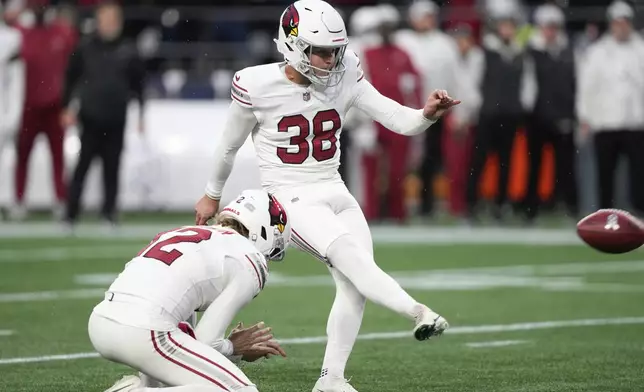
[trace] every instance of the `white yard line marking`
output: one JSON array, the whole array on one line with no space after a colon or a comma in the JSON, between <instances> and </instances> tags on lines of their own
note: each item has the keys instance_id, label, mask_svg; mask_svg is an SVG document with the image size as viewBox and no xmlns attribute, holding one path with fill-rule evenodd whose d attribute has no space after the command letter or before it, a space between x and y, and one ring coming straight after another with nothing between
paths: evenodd
<instances>
[{"instance_id":1,"label":"white yard line marking","mask_svg":"<svg viewBox=\"0 0 644 392\"><path fill-rule=\"evenodd\" d=\"M558 245L585 245L576 235L574 225L566 229L525 229L484 227L486 228L434 227L411 227L379 226L373 225L371 229L373 242L387 244L514 244L535 245L539 244ZM158 233L181 225L175 224L162 223L158 224L124 225L112 233L107 233L100 225L83 224L73 237L62 231L58 225L47 223L31 223L11 224L0 226L0 238L31 238L35 237L48 238L83 238L133 239L149 240Z\"/></svg>"},{"instance_id":2,"label":"white yard line marking","mask_svg":"<svg viewBox=\"0 0 644 392\"><path fill-rule=\"evenodd\" d=\"M622 317L620 318L592 319L568 320L492 325L468 326L456 326L449 329L446 333L450 335L463 334L474 334L503 332L526 331L571 327L581 327L615 325L625 325L644 324L644 317ZM0 359L0 365L32 363L89 358L96 358L100 356L96 353L90 351L85 353L80 353L31 357L24 357ZM358 340L380 340L406 338L413 340L411 330L405 331L363 334L358 336ZM277 340L282 344L287 345L315 344L325 343L327 339L326 336L316 336L314 337L290 338Z\"/></svg>"},{"instance_id":3,"label":"white yard line marking","mask_svg":"<svg viewBox=\"0 0 644 392\"><path fill-rule=\"evenodd\" d=\"M10 330L0 330L0 336L10 336L14 334L14 331Z\"/></svg>"},{"instance_id":4,"label":"white yard line marking","mask_svg":"<svg viewBox=\"0 0 644 392\"><path fill-rule=\"evenodd\" d=\"M439 291L456 290L476 290L502 288L532 288L553 291L600 292L635 293L644 291L644 286L633 284L611 283L588 283L583 275L597 273L635 273L644 271L644 261L640 260L616 261L556 264L552 265L529 265L502 267L485 267L454 269L408 271L391 271L390 274L406 289ZM79 289L14 293L0 293L0 303L48 301L52 300L98 298L104 295L104 289L116 279L117 273L98 273L75 275L75 284L100 287L95 289ZM272 273L267 283L269 287L333 287L334 283L329 275L294 276Z\"/></svg>"},{"instance_id":5,"label":"white yard line marking","mask_svg":"<svg viewBox=\"0 0 644 392\"><path fill-rule=\"evenodd\" d=\"M580 241L569 230L557 230L539 229L533 230L485 229L465 229L451 227L441 228L410 228L372 227L372 237L375 243L393 245L415 244L434 245L469 244L514 244L533 245L537 244L560 245L581 245ZM130 257L138 250L136 243L116 243L118 244L87 246L55 246L32 249L6 249L0 250L0 263L42 262L61 261L72 259L83 259L92 260L113 257ZM159 226L125 227L120 235L111 236L100 232L95 236L82 234L77 238L104 238L117 241L121 239L134 240L139 240L144 243L152 239L155 234L168 228L164 225ZM34 226L33 231L17 224L15 232L5 233L0 226L0 239L7 238L59 237L60 231L52 229L52 235L44 235ZM92 225L81 233L92 233Z\"/></svg>"},{"instance_id":6,"label":"white yard line marking","mask_svg":"<svg viewBox=\"0 0 644 392\"><path fill-rule=\"evenodd\" d=\"M17 364L31 363L40 362L45 362L65 360L69 360L89 358L97 358L101 356L97 353L91 352L81 353L61 355L55 355L36 357L31 357L13 358L0 360L0 365Z\"/></svg>"},{"instance_id":7,"label":"white yard line marking","mask_svg":"<svg viewBox=\"0 0 644 392\"><path fill-rule=\"evenodd\" d=\"M26 302L45 301L64 299L75 299L96 298L104 296L105 289L79 289L77 290L49 291L14 293L6 293L0 294L0 303Z\"/></svg>"},{"instance_id":8,"label":"white yard line marking","mask_svg":"<svg viewBox=\"0 0 644 392\"><path fill-rule=\"evenodd\" d=\"M476 342L466 343L465 346L472 348L487 348L504 347L514 345L522 344L528 342L525 340L501 340L503 341L498 341Z\"/></svg>"},{"instance_id":9,"label":"white yard line marking","mask_svg":"<svg viewBox=\"0 0 644 392\"><path fill-rule=\"evenodd\" d=\"M125 260L132 257L144 243L139 245L135 244L119 244L108 246L101 245L92 247L76 247L72 246L66 247L61 246L30 249L12 249L0 251L0 263L16 263L35 262L64 261L72 259L81 259L88 260L105 259L122 258Z\"/></svg>"},{"instance_id":10,"label":"white yard line marking","mask_svg":"<svg viewBox=\"0 0 644 392\"><path fill-rule=\"evenodd\" d=\"M545 290L560 291L635 292L644 291L644 287L637 285L606 283L587 283L579 276L596 273L615 273L644 272L644 260L633 260L631 261L606 261L544 265L526 265L499 267L481 267L409 271L393 271L389 272L400 284L409 289L442 290L473 290L502 287L538 287ZM293 287L334 286L334 282L329 275L290 276L272 272L267 284L271 286ZM76 275L74 279L75 283L81 285L108 287L116 277L118 273L93 273Z\"/></svg>"}]
</instances>

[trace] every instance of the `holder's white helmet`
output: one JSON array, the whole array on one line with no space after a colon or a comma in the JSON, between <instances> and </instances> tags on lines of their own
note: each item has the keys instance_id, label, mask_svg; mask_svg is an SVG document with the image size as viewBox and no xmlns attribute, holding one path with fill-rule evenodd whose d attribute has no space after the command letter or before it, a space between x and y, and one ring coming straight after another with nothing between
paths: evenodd
<instances>
[{"instance_id":1,"label":"holder's white helmet","mask_svg":"<svg viewBox=\"0 0 644 392\"><path fill-rule=\"evenodd\" d=\"M218 215L232 218L241 223L249 231L249 239L259 251L269 260L281 261L289 244L291 229L285 209L274 196L262 190L246 190L241 193L236 200L230 203Z\"/></svg>"},{"instance_id":2,"label":"holder's white helmet","mask_svg":"<svg viewBox=\"0 0 644 392\"><path fill-rule=\"evenodd\" d=\"M315 84L328 87L339 84L345 72L345 67L342 61L348 42L347 33L343 19L337 10L323 0L299 0L288 6L281 16L278 37L275 41L279 52L284 55L285 61ZM335 56L335 61L330 70L313 67L310 60L311 53L315 52L316 48L333 49Z\"/></svg>"}]
</instances>

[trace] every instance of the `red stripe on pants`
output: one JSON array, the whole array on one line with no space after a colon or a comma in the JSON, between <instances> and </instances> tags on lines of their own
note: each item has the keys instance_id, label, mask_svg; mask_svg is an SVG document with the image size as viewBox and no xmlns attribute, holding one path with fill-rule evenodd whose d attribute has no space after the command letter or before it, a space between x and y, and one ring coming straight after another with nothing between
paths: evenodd
<instances>
[{"instance_id":1,"label":"red stripe on pants","mask_svg":"<svg viewBox=\"0 0 644 392\"><path fill-rule=\"evenodd\" d=\"M151 331L151 336L152 342L155 349L162 357L175 364L211 382L226 391L230 391L227 388L216 380L180 362L161 351L157 343L155 335L155 331Z\"/></svg>"},{"instance_id":2,"label":"red stripe on pants","mask_svg":"<svg viewBox=\"0 0 644 392\"><path fill-rule=\"evenodd\" d=\"M211 364L222 370L228 374L244 386L249 386L244 381L239 378L233 373L227 369L223 366L218 364L204 356L190 350L179 343L174 339L172 337L169 331L167 334L170 341L177 346L182 349L186 352Z\"/></svg>"}]
</instances>

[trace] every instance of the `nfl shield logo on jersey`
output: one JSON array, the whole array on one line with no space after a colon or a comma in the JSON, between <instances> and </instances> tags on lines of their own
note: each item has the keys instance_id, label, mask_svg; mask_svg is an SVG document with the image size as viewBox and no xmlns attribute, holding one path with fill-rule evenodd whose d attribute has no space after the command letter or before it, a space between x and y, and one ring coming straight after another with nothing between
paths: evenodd
<instances>
[{"instance_id":1,"label":"nfl shield logo on jersey","mask_svg":"<svg viewBox=\"0 0 644 392\"><path fill-rule=\"evenodd\" d=\"M311 97L311 95L309 91L303 93L303 100L305 101L309 101Z\"/></svg>"}]
</instances>

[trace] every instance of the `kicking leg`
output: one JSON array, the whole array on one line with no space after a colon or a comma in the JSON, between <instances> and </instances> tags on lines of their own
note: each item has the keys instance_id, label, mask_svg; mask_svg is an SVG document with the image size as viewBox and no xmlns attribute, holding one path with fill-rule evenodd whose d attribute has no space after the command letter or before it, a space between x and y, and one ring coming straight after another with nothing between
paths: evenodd
<instances>
[{"instance_id":1,"label":"kicking leg","mask_svg":"<svg viewBox=\"0 0 644 392\"><path fill-rule=\"evenodd\" d=\"M336 285L336 295L327 325L328 340L321 377L312 391L319 392L351 392L356 391L344 380L344 370L359 331L363 315L366 298L391 309L417 322L415 334L418 340L423 340L442 332L447 326L445 320L409 296L396 281L379 268L374 262L371 234L366 221L356 202L351 208L345 209L338 215L331 215L329 210L318 209L315 214L313 209L308 209L309 217L316 216L314 220L321 227L327 227L322 222L326 223L335 228L336 238L327 248L326 252L315 252L319 257L325 254ZM295 228L294 242L310 253L325 238L322 233L314 232L316 227L308 225L301 227L299 232ZM366 276L359 276L364 272Z\"/></svg>"},{"instance_id":2,"label":"kicking leg","mask_svg":"<svg viewBox=\"0 0 644 392\"><path fill-rule=\"evenodd\" d=\"M371 301L388 308L415 321L414 337L418 340L425 340L435 335L440 335L448 326L446 320L425 306L416 301L390 276L377 266L371 255L360 245L353 235L347 234L337 239L329 248L328 256L333 266L349 279L361 294Z\"/></svg>"},{"instance_id":3,"label":"kicking leg","mask_svg":"<svg viewBox=\"0 0 644 392\"><path fill-rule=\"evenodd\" d=\"M351 281L360 293L368 299L378 304L416 321L416 326L414 333L416 339L423 340L442 333L448 326L446 321L424 305L420 304L414 299L390 276L377 266L373 256L373 248L369 227L356 201L349 194L348 206L337 216L348 230L348 234L338 237L329 247L327 253L332 265Z\"/></svg>"}]
</instances>

